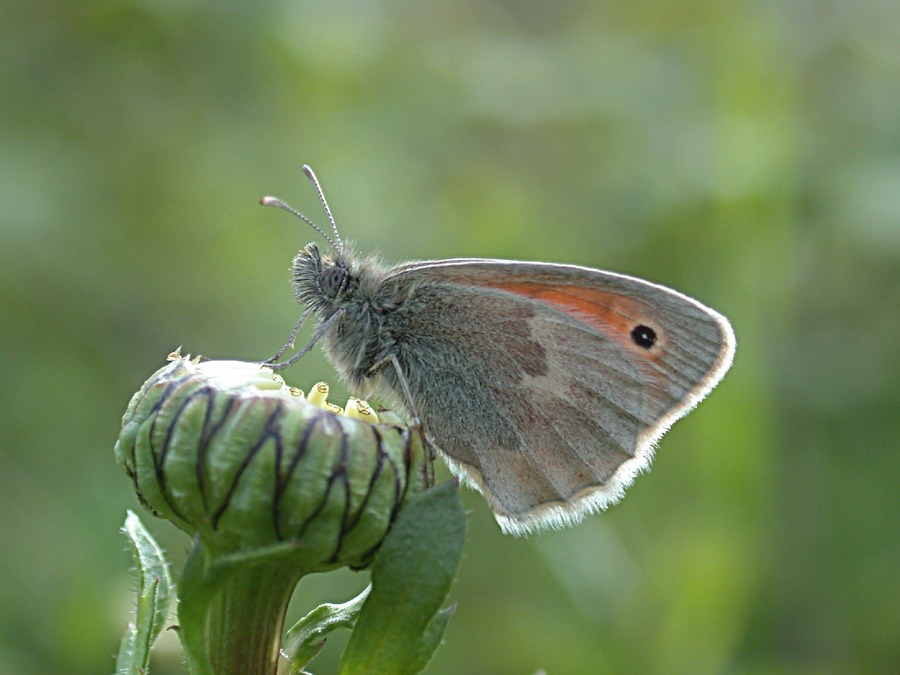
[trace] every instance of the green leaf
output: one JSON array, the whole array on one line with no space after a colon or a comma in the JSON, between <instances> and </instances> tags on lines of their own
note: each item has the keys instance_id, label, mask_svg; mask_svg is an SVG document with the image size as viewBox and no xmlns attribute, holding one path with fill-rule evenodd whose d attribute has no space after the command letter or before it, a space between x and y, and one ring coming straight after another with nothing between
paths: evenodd
<instances>
[{"instance_id":1,"label":"green leaf","mask_svg":"<svg viewBox=\"0 0 900 675\"><path fill-rule=\"evenodd\" d=\"M440 610L424 631L417 651L412 661L413 664L421 664L421 666L416 668L413 672L417 672L425 667L432 657L443 637L445 629L456 608L455 604L445 609Z\"/></svg>"},{"instance_id":2,"label":"green leaf","mask_svg":"<svg viewBox=\"0 0 900 675\"><path fill-rule=\"evenodd\" d=\"M283 675L300 675L305 667L319 651L323 645L327 634L338 628L353 628L358 614L371 589L371 584L357 596L346 603L338 604L323 604L313 610L287 631L282 646L282 651L289 660L289 665Z\"/></svg>"},{"instance_id":3,"label":"green leaf","mask_svg":"<svg viewBox=\"0 0 900 675\"><path fill-rule=\"evenodd\" d=\"M421 672L431 658L441 639L452 609L439 612L440 605L444 602L458 567L465 535L465 517L456 482L449 482L413 497L401 512L377 555L372 573L372 589L360 612L355 629L343 655L339 672L343 675L351 675L387 672L398 675Z\"/></svg>"},{"instance_id":4,"label":"green leaf","mask_svg":"<svg viewBox=\"0 0 900 675\"><path fill-rule=\"evenodd\" d=\"M137 515L128 511L123 529L132 551L138 574L138 590L135 622L128 629L121 642L116 662L116 675L144 675L148 674L151 648L165 625L172 594L172 581L164 555L161 549L144 527Z\"/></svg>"}]
</instances>

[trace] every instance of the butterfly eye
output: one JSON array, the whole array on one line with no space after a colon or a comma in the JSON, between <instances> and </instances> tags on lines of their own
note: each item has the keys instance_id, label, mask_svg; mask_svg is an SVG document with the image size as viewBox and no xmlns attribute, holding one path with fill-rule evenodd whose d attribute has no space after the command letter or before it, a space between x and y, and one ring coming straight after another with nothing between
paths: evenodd
<instances>
[{"instance_id":1,"label":"butterfly eye","mask_svg":"<svg viewBox=\"0 0 900 675\"><path fill-rule=\"evenodd\" d=\"M322 290L329 298L335 298L343 286L347 273L343 266L336 264L324 270L322 280Z\"/></svg>"},{"instance_id":2,"label":"butterfly eye","mask_svg":"<svg viewBox=\"0 0 900 675\"><path fill-rule=\"evenodd\" d=\"M658 339L656 331L647 325L642 324L632 328L630 335L633 342L638 346L649 350L655 345Z\"/></svg>"}]
</instances>

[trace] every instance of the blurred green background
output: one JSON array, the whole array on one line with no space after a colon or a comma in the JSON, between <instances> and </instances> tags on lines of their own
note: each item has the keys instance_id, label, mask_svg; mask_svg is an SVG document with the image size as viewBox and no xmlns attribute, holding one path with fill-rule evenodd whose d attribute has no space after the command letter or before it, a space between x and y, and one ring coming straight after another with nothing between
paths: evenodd
<instances>
[{"instance_id":1,"label":"blurred green background","mask_svg":"<svg viewBox=\"0 0 900 675\"><path fill-rule=\"evenodd\" d=\"M652 473L639 478L623 503L571 530L522 539L502 536L480 496L466 492L470 538L451 600L459 605L429 673L782 673L895 672L900 662L900 546L897 529L900 434L900 4L885 1L477 2L371 3L8 0L0 5L0 459L0 674L107 673L133 601L130 561L118 529L136 501L111 452L129 396L175 347L210 357L263 358L282 344L298 315L286 274L293 253L315 235L298 221L256 205L260 195L276 193L322 223L325 219L299 166L316 168L345 237L392 260L476 255L578 263L643 276L694 296L730 317L739 339L735 366L713 395L663 439ZM365 586L367 575L340 572L304 581L291 608L295 617L322 600L343 601ZM334 373L317 353L286 374L303 388ZM189 541L167 523L144 517L174 558L182 559ZM177 641L169 631L160 648L156 674L180 673ZM344 638L337 637L314 664L316 673L332 673Z\"/></svg>"}]
</instances>

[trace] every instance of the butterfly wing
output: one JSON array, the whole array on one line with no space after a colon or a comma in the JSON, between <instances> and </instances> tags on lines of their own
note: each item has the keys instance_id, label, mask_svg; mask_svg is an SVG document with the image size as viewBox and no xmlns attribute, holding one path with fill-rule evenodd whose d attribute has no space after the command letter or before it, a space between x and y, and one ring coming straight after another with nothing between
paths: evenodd
<instances>
[{"instance_id":1,"label":"butterfly wing","mask_svg":"<svg viewBox=\"0 0 900 675\"><path fill-rule=\"evenodd\" d=\"M484 493L504 531L521 534L547 527L564 527L620 499L636 474L649 466L655 443L674 421L685 415L719 382L731 363L735 344L730 324L720 314L675 291L634 278L577 266L473 259L413 263L394 270L384 283L412 289L402 308L401 331L394 348L424 426L455 471ZM386 368L382 375L395 393L401 390L393 372Z\"/></svg>"}]
</instances>

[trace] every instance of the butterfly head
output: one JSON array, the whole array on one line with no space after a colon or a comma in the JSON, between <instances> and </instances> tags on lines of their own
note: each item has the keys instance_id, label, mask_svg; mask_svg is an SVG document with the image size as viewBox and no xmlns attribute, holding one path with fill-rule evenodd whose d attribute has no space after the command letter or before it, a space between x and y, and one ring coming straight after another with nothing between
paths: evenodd
<instances>
[{"instance_id":1,"label":"butterfly head","mask_svg":"<svg viewBox=\"0 0 900 675\"><path fill-rule=\"evenodd\" d=\"M292 266L292 284L295 296L301 305L312 308L319 316L329 315L332 311L345 303L352 291L353 279L350 261L341 252L334 256L323 254L315 244L310 243L295 256Z\"/></svg>"}]
</instances>

